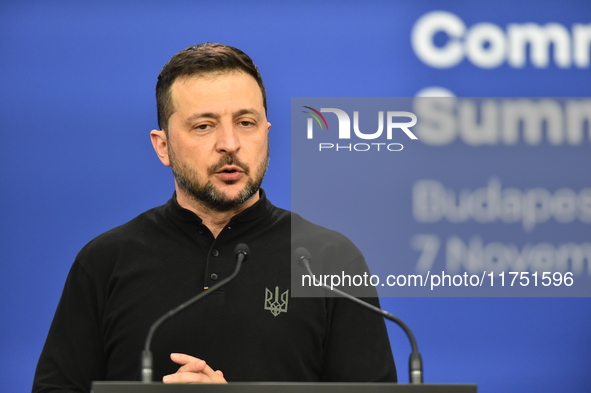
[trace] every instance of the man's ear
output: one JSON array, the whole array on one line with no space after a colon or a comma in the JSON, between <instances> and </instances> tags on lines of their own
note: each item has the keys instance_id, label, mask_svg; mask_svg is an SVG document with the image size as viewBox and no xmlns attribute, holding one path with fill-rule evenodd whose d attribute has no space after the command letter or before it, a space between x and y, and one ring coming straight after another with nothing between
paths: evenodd
<instances>
[{"instance_id":1,"label":"man's ear","mask_svg":"<svg viewBox=\"0 0 591 393\"><path fill-rule=\"evenodd\" d=\"M150 133L151 142L156 153L161 162L166 166L170 166L170 161L168 153L168 142L166 133L162 130L152 130Z\"/></svg>"}]
</instances>

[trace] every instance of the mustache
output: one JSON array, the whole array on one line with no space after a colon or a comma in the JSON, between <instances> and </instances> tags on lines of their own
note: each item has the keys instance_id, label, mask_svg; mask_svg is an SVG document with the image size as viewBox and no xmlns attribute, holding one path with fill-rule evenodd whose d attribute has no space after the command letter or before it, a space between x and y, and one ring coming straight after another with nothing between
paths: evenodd
<instances>
[{"instance_id":1,"label":"mustache","mask_svg":"<svg viewBox=\"0 0 591 393\"><path fill-rule=\"evenodd\" d=\"M230 165L238 167L247 175L251 174L250 173L250 168L248 164L242 161L235 156L235 154L228 154L221 157L218 163L208 167L208 175L212 175L216 173L221 170L225 166L230 166Z\"/></svg>"}]
</instances>

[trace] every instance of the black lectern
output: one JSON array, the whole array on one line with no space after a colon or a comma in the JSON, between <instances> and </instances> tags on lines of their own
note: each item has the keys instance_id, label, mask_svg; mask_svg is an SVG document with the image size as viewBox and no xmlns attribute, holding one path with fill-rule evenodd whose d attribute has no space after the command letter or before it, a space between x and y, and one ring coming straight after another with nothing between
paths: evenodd
<instances>
[{"instance_id":1,"label":"black lectern","mask_svg":"<svg viewBox=\"0 0 591 393\"><path fill-rule=\"evenodd\" d=\"M473 384L405 384L383 383L276 383L256 382L234 383L220 385L208 384L191 385L135 382L98 382L93 382L92 393L217 393L477 393L477 385Z\"/></svg>"}]
</instances>

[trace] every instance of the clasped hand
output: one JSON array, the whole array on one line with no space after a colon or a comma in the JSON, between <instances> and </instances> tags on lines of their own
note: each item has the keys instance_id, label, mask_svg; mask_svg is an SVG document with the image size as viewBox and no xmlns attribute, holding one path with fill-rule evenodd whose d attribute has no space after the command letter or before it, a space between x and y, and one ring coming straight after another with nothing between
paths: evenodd
<instances>
[{"instance_id":1,"label":"clasped hand","mask_svg":"<svg viewBox=\"0 0 591 393\"><path fill-rule=\"evenodd\" d=\"M173 353L170 357L173 362L182 365L176 373L164 376L162 381L165 383L227 383L221 370L213 370L205 361L185 354Z\"/></svg>"}]
</instances>

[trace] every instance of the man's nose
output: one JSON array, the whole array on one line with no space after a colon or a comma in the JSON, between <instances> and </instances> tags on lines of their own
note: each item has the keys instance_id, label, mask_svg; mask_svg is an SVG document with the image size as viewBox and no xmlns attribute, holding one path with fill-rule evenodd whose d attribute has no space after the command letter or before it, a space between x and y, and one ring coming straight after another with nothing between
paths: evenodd
<instances>
[{"instance_id":1,"label":"man's nose","mask_svg":"<svg viewBox=\"0 0 591 393\"><path fill-rule=\"evenodd\" d=\"M240 143L237 131L235 129L233 124L222 124L217 131L216 150L221 153L236 153L240 148Z\"/></svg>"}]
</instances>

